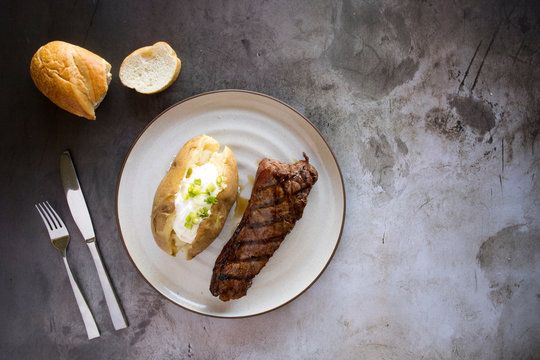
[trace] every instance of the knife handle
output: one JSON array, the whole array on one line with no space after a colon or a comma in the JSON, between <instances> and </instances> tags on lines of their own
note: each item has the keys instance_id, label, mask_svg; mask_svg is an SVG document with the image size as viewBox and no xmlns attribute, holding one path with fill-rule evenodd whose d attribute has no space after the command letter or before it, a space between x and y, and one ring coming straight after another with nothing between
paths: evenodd
<instances>
[{"instance_id":1,"label":"knife handle","mask_svg":"<svg viewBox=\"0 0 540 360\"><path fill-rule=\"evenodd\" d=\"M87 243L89 248L97 270L99 279L102 287L108 308L115 330L119 330L127 327L127 323L123 312L121 308L116 295L112 287L109 277L101 259L97 245L95 240Z\"/></svg>"},{"instance_id":2,"label":"knife handle","mask_svg":"<svg viewBox=\"0 0 540 360\"><path fill-rule=\"evenodd\" d=\"M64 263L67 271L69 280L78 306L87 332L88 339L92 339L100 336L100 334L96 324L93 316L84 298L75 280L70 269L66 256L63 256Z\"/></svg>"}]
</instances>

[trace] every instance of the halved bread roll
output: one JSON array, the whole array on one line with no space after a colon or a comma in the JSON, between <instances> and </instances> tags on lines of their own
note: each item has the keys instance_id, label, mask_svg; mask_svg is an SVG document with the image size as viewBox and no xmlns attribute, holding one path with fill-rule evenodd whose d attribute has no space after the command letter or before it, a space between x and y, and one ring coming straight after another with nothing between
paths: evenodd
<instances>
[{"instance_id":1,"label":"halved bread roll","mask_svg":"<svg viewBox=\"0 0 540 360\"><path fill-rule=\"evenodd\" d=\"M209 246L220 233L238 193L238 172L236 160L232 151L227 146L219 153L220 145L216 140L207 135L201 135L188 141L180 150L157 189L154 198L151 217L151 227L154 238L159 247L174 257L181 250L186 259L190 260Z\"/></svg>"},{"instance_id":2,"label":"halved bread roll","mask_svg":"<svg viewBox=\"0 0 540 360\"><path fill-rule=\"evenodd\" d=\"M56 105L73 114L92 120L96 119L95 110L104 98L108 90L108 86L112 78L110 71L111 65L105 60L99 56L81 47L61 41L53 41L39 48L31 60L30 71L31 76L37 88Z\"/></svg>"},{"instance_id":3,"label":"halved bread roll","mask_svg":"<svg viewBox=\"0 0 540 360\"><path fill-rule=\"evenodd\" d=\"M170 45L164 42L158 42L153 45L141 48L133 52L125 58L120 67L119 76L122 83L126 86L134 89L138 92L146 94L156 93L164 90L170 86L178 77L181 67L181 62Z\"/></svg>"}]
</instances>

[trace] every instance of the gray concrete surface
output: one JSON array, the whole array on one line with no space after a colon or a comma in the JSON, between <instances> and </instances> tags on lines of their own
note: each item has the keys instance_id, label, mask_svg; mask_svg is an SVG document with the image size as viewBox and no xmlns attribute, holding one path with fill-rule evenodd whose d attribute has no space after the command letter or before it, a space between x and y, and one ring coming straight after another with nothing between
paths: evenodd
<instances>
[{"instance_id":1,"label":"gray concrete surface","mask_svg":"<svg viewBox=\"0 0 540 360\"><path fill-rule=\"evenodd\" d=\"M537 1L344 1L24 1L3 3L1 22L4 38L2 49L1 109L2 203L0 254L1 316L0 351L5 359L331 359L540 359L540 178L537 174L540 162L540 7ZM165 108L195 93L226 88L256 90L283 100L307 116L326 138L341 165L347 193L347 216L341 242L327 270L313 286L295 301L273 312L251 318L231 320L204 317L175 306L153 291L137 272L123 248L115 218L116 181L127 150L145 125ZM105 261L129 319L130 328L114 332L89 255L75 230L69 251L72 267L102 332L101 338L88 342L58 253L50 245L32 204L48 199L64 215L69 229L76 229L63 198L57 157L68 147L77 163ZM28 74L30 58L39 46L56 39L79 44L105 57L113 66L114 80L94 122L80 119L57 108L37 91ZM117 76L120 63L132 50L163 39L171 44L184 62L178 82L163 93L146 97L121 86Z\"/></svg>"}]
</instances>

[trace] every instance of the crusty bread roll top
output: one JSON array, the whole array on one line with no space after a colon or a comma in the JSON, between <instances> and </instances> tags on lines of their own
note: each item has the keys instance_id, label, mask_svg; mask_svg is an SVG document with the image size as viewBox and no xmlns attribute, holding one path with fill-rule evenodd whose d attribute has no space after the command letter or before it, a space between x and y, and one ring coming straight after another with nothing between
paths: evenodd
<instances>
[{"instance_id":1,"label":"crusty bread roll top","mask_svg":"<svg viewBox=\"0 0 540 360\"><path fill-rule=\"evenodd\" d=\"M39 90L56 105L67 111L79 116L95 120L95 110L107 93L112 76L110 72L111 66L108 62L99 56L81 47L61 41L53 41L39 48L32 58L30 68L31 77Z\"/></svg>"}]
</instances>

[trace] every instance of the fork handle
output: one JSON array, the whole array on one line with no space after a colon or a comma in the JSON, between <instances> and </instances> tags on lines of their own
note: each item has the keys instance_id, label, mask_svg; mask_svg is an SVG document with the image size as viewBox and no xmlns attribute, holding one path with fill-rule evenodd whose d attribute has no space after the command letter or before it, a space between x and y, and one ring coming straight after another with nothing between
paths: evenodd
<instances>
[{"instance_id":1,"label":"fork handle","mask_svg":"<svg viewBox=\"0 0 540 360\"><path fill-rule=\"evenodd\" d=\"M100 336L100 334L96 324L93 316L84 298L75 280L70 269L66 256L63 256L64 263L66 268L71 286L75 296L75 298L82 316L83 320L87 333L89 340Z\"/></svg>"},{"instance_id":2,"label":"fork handle","mask_svg":"<svg viewBox=\"0 0 540 360\"><path fill-rule=\"evenodd\" d=\"M95 240L91 242L86 242L89 248L97 270L99 279L102 287L108 308L115 330L119 330L127 327L127 323L124 315L110 281L109 277L101 259L97 245Z\"/></svg>"}]
</instances>

